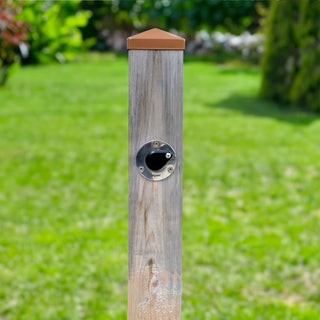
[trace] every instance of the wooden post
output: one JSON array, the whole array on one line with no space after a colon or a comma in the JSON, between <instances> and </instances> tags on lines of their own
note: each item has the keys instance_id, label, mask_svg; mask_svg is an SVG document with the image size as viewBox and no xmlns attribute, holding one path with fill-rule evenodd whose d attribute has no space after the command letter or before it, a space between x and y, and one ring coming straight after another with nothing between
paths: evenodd
<instances>
[{"instance_id":1,"label":"wooden post","mask_svg":"<svg viewBox=\"0 0 320 320\"><path fill-rule=\"evenodd\" d=\"M128 38L129 60L129 264L128 287L128 320L171 320L181 319L181 239L182 215L182 132L183 78L183 52L185 45L184 39L158 29L153 29Z\"/></svg>"}]
</instances>

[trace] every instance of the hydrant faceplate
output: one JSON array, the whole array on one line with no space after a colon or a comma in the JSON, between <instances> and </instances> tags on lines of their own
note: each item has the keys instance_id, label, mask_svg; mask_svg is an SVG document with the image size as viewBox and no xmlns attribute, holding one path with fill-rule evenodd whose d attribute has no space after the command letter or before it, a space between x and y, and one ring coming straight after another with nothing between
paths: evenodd
<instances>
[{"instance_id":1,"label":"hydrant faceplate","mask_svg":"<svg viewBox=\"0 0 320 320\"><path fill-rule=\"evenodd\" d=\"M168 177L174 172L176 164L176 155L174 149L168 144L162 141L157 140L153 140L146 143L141 147L137 153L136 160L136 165L139 173L144 177L149 180L155 181L159 181L164 179Z\"/></svg>"}]
</instances>

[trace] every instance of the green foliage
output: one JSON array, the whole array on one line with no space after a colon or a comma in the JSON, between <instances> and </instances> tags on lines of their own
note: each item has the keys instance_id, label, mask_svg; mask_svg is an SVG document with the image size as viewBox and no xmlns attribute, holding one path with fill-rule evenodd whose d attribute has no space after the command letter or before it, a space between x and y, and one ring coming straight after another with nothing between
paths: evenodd
<instances>
[{"instance_id":1,"label":"green foliage","mask_svg":"<svg viewBox=\"0 0 320 320\"><path fill-rule=\"evenodd\" d=\"M197 31L204 29L209 30L218 29L235 33L240 33L245 30L256 31L259 25L259 14L257 8L257 4L262 2L267 6L270 0L260 1L250 1L236 0L232 1L218 0L145 0L95 1L82 0L81 4L81 8L92 11L92 16L89 21L88 26L82 29L85 38L97 37L101 39L106 37L105 32L111 32L115 30L124 30L129 33L135 30L142 30L153 27L157 27L167 29L174 28L192 35ZM97 49L106 49L105 41L101 40L96 46Z\"/></svg>"},{"instance_id":2,"label":"green foliage","mask_svg":"<svg viewBox=\"0 0 320 320\"><path fill-rule=\"evenodd\" d=\"M164 1L160 0L156 1L146 0L142 2L142 12L145 18L149 16L152 23L152 18L159 22L167 28L175 28L191 34L198 30L204 29L209 30L218 28L225 31L229 31L233 33L240 33L245 30L255 30L258 25L258 16L256 8L256 2L252 1L248 1L236 0L232 1L218 0L180 0Z\"/></svg>"},{"instance_id":3,"label":"green foliage","mask_svg":"<svg viewBox=\"0 0 320 320\"><path fill-rule=\"evenodd\" d=\"M298 69L297 74L294 80L290 94L290 101L293 103L309 106L313 111L320 111L320 30L320 3L317 1L305 1L301 1L300 10L301 18L299 22L297 33L298 33L297 37L300 56L300 65Z\"/></svg>"},{"instance_id":4,"label":"green foliage","mask_svg":"<svg viewBox=\"0 0 320 320\"><path fill-rule=\"evenodd\" d=\"M14 320L126 320L127 260L127 182L127 73L128 61L109 55L84 63L21 68L5 89L0 91L0 262L0 318ZM317 320L320 313L319 238L320 218L319 149L320 119L310 114L283 111L274 103L256 99L261 72L255 68L223 66L200 62L187 62L184 67L184 171L183 240L183 297L182 318L188 320Z\"/></svg>"},{"instance_id":5,"label":"green foliage","mask_svg":"<svg viewBox=\"0 0 320 320\"><path fill-rule=\"evenodd\" d=\"M84 44L82 39L82 35L79 28L85 26L90 16L90 12L78 10L80 0L68 1L52 1L48 0L44 1L31 0L27 0L21 13L21 18L29 23L30 27L30 31L28 35L28 39L30 47L30 51L29 58L23 62L28 63L39 63L57 60L61 62L72 59L75 55L84 49Z\"/></svg>"},{"instance_id":6,"label":"green foliage","mask_svg":"<svg viewBox=\"0 0 320 320\"><path fill-rule=\"evenodd\" d=\"M116 30L121 30L130 33L134 29L134 25L137 20L137 9L140 13L141 9L136 0L128 1L107 1L109 0L98 1L90 0L92 1L81 0L80 8L91 12L91 16L86 26L81 29L84 39L89 40L93 38L98 40L97 41L92 48L102 51L108 49L107 45L105 40L109 34Z\"/></svg>"},{"instance_id":7,"label":"green foliage","mask_svg":"<svg viewBox=\"0 0 320 320\"><path fill-rule=\"evenodd\" d=\"M276 1L272 2L267 28L267 35L263 65L263 78L260 96L293 105L300 105L315 111L320 111L320 52L319 48L320 34L320 6L318 1L306 0L296 0L292 1Z\"/></svg>"}]
</instances>

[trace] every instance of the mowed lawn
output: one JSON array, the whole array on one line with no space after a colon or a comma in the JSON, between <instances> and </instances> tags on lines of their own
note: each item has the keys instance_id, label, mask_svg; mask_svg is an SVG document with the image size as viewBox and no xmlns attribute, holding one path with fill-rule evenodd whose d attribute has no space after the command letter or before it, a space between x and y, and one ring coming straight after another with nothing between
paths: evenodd
<instances>
[{"instance_id":1,"label":"mowed lawn","mask_svg":"<svg viewBox=\"0 0 320 320\"><path fill-rule=\"evenodd\" d=\"M127 285L127 78L127 59L108 55L89 59L79 63L22 68L14 74L5 88L0 89L0 320L85 320L126 319ZM183 293L182 318L196 320L297 320L317 320L320 316L320 117L296 111L286 111L280 106L257 99L261 72L255 67L220 66L207 62L186 62L184 68L184 198L183 221Z\"/></svg>"}]
</instances>

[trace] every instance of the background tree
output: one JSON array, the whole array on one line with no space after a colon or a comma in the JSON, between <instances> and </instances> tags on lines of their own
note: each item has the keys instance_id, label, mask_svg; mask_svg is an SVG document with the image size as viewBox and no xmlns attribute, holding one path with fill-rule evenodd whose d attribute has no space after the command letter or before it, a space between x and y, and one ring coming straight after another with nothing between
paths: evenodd
<instances>
[{"instance_id":1,"label":"background tree","mask_svg":"<svg viewBox=\"0 0 320 320\"><path fill-rule=\"evenodd\" d=\"M319 1L305 0L293 0L289 2L283 0L281 1L273 1L268 19L264 59L262 64L263 72L263 79L260 93L262 97L288 104L297 105L301 105L306 108L316 111L320 111L320 24L319 18L320 14Z\"/></svg>"},{"instance_id":2,"label":"background tree","mask_svg":"<svg viewBox=\"0 0 320 320\"><path fill-rule=\"evenodd\" d=\"M80 9L92 12L90 17L88 24L81 28L82 35L85 40L89 40L92 44L91 48L101 51L109 50L106 40L114 31L123 31L130 35L135 28L137 19L137 14L141 12L141 9L136 0L128 1L110 1L106 0L102 1L86 1L82 0L80 4Z\"/></svg>"},{"instance_id":3,"label":"background tree","mask_svg":"<svg viewBox=\"0 0 320 320\"><path fill-rule=\"evenodd\" d=\"M155 1L147 0L142 2L142 13L144 17L147 13L150 18L149 22L151 23L155 20L159 20L160 24L167 28L175 28L179 30L184 31L190 34L202 29L211 30L219 28L224 31L228 31L237 34L243 32L244 30L255 31L259 25L259 16L256 7L257 2L251 1L233 0L235 1L215 0L161 0ZM269 1L263 1L267 4Z\"/></svg>"},{"instance_id":4,"label":"background tree","mask_svg":"<svg viewBox=\"0 0 320 320\"><path fill-rule=\"evenodd\" d=\"M260 1L250 1L236 0L232 1L218 0L139 0L126 1L124 0L114 1L99 1L89 0L91 1L82 0L80 6L83 9L92 11L92 15L87 26L81 29L85 39L89 39L93 37L98 39L94 48L100 50L108 49L105 38L114 32L121 30L130 35L134 30L139 32L149 28L156 27L167 29L173 28L186 34L191 36L197 31L204 29L208 31L218 29L238 34L246 30L254 32L258 30L260 16L257 8L257 4L262 2L266 7L270 0Z\"/></svg>"}]
</instances>

